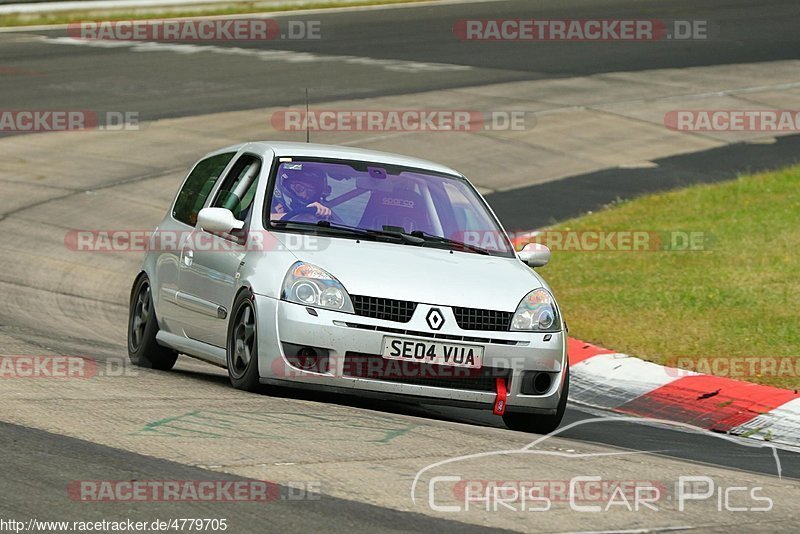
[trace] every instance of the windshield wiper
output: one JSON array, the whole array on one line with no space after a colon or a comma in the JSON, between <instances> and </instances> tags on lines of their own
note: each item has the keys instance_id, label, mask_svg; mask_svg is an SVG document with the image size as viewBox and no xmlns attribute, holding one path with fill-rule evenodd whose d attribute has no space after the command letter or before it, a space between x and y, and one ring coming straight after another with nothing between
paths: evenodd
<instances>
[{"instance_id":1,"label":"windshield wiper","mask_svg":"<svg viewBox=\"0 0 800 534\"><path fill-rule=\"evenodd\" d=\"M410 235L419 238L421 238L429 242L433 242L440 243L461 248L461 249L484 255L491 255L490 251L480 247L444 237L431 234L418 230L410 232Z\"/></svg>"},{"instance_id":2,"label":"windshield wiper","mask_svg":"<svg viewBox=\"0 0 800 534\"><path fill-rule=\"evenodd\" d=\"M353 235L355 235L366 238L375 238L372 234L357 228L337 225L331 225L329 221L321 220L316 222L296 221L275 219L270 221L271 224L282 226L292 225L296 226L337 230Z\"/></svg>"},{"instance_id":3,"label":"windshield wiper","mask_svg":"<svg viewBox=\"0 0 800 534\"><path fill-rule=\"evenodd\" d=\"M388 237L398 239L407 244L423 246L427 243L438 243L483 255L491 255L490 251L474 245L417 230L407 233L399 230L383 230L364 228L322 220L314 222L296 221L285 221L279 220L270 220L270 223L283 226L290 225L319 228L340 231L370 239L375 239L381 237Z\"/></svg>"},{"instance_id":4,"label":"windshield wiper","mask_svg":"<svg viewBox=\"0 0 800 534\"><path fill-rule=\"evenodd\" d=\"M361 232L365 232L372 236L389 237L401 239L405 244L422 245L426 240L418 236L414 236L399 230L382 230L367 228L356 227L338 223L330 223L330 221L319 221L315 224L333 228L339 228Z\"/></svg>"},{"instance_id":5,"label":"windshield wiper","mask_svg":"<svg viewBox=\"0 0 800 534\"><path fill-rule=\"evenodd\" d=\"M269 222L279 225L295 225L327 229L344 232L373 240L379 237L388 237L400 240L408 244L421 244L425 242L424 239L397 231L392 231L362 228L338 223L332 223L326 220L321 220L314 222L272 220Z\"/></svg>"}]
</instances>

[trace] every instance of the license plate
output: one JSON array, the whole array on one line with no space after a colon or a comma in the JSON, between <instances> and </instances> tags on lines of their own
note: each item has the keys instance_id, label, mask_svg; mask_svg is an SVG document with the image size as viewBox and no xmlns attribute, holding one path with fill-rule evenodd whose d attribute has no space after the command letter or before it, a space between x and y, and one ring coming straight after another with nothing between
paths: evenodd
<instances>
[{"instance_id":1,"label":"license plate","mask_svg":"<svg viewBox=\"0 0 800 534\"><path fill-rule=\"evenodd\" d=\"M484 347L473 345L466 345L404 338L384 337L384 342L382 356L385 359L401 360L440 365L445 365L478 369L482 367Z\"/></svg>"}]
</instances>

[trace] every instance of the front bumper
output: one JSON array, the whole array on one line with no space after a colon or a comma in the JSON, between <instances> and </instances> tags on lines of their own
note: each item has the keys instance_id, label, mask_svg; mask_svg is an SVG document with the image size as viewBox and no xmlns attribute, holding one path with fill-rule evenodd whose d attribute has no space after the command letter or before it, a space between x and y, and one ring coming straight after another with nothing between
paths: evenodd
<instances>
[{"instance_id":1,"label":"front bumper","mask_svg":"<svg viewBox=\"0 0 800 534\"><path fill-rule=\"evenodd\" d=\"M347 360L352 354L380 356L385 335L412 339L457 338L467 337L471 340L449 339L454 344L484 346L483 366L506 371L510 377L510 386L507 393L507 410L547 414L554 414L562 393L566 361L566 338L563 332L550 334L547 342L545 334L537 333L460 330L450 307L418 304L411 320L406 324L316 308L311 313L307 307L256 294L255 298L259 329L259 370L262 383L273 383L389 399L395 398L422 403L455 405L492 409L497 396L496 391L476 390L465 380L463 385L453 378L445 382L448 386L407 383L402 380L386 380L353 376ZM287 343L295 346L320 348L327 351L329 365L325 372L305 371L290 364L286 352ZM549 372L553 378L550 388L540 395L521 393L524 372ZM426 324L425 317L432 307L439 308L446 320L440 330L434 331Z\"/></svg>"}]
</instances>

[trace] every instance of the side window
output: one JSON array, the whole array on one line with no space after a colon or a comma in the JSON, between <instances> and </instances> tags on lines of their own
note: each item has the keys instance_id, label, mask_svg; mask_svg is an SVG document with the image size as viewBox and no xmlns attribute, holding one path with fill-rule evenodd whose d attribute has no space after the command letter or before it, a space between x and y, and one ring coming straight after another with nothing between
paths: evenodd
<instances>
[{"instance_id":1,"label":"side window","mask_svg":"<svg viewBox=\"0 0 800 534\"><path fill-rule=\"evenodd\" d=\"M211 191L222 172L236 153L226 153L207 158L198 163L190 174L177 197L172 214L175 219L188 225L195 226L197 219L197 215L204 205Z\"/></svg>"},{"instance_id":2,"label":"side window","mask_svg":"<svg viewBox=\"0 0 800 534\"><path fill-rule=\"evenodd\" d=\"M228 174L214 202L212 207L220 207L230 210L237 219L244 221L249 215L257 187L257 180L261 167L261 159L245 154L234 165Z\"/></svg>"}]
</instances>

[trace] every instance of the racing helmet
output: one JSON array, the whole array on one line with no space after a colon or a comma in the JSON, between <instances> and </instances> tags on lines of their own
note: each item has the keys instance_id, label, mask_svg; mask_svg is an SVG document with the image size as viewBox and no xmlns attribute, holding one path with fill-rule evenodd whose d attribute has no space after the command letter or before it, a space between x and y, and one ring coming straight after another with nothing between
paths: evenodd
<instances>
[{"instance_id":1,"label":"racing helmet","mask_svg":"<svg viewBox=\"0 0 800 534\"><path fill-rule=\"evenodd\" d=\"M326 173L320 168L312 164L304 163L283 163L280 168L278 175L275 196L283 199L284 204L288 211L304 207L310 203L322 200L330 193L330 188L327 184Z\"/></svg>"}]
</instances>

